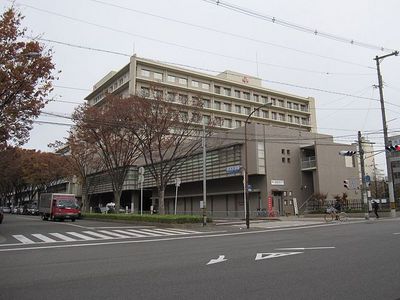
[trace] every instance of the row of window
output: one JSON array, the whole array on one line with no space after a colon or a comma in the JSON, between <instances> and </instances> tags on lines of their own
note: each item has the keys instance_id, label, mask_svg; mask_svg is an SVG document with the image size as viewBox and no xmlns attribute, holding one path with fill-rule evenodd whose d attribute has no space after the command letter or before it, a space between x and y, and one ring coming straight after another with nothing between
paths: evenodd
<instances>
[{"instance_id":1,"label":"row of window","mask_svg":"<svg viewBox=\"0 0 400 300\"><path fill-rule=\"evenodd\" d=\"M127 73L120 77L112 83L95 97L94 98L94 103L96 103L103 99L106 93L111 93L117 89L121 86L126 82L128 81L129 75L128 73Z\"/></svg>"},{"instance_id":2,"label":"row of window","mask_svg":"<svg viewBox=\"0 0 400 300\"><path fill-rule=\"evenodd\" d=\"M291 101L287 101L273 97L263 95L259 95L254 93L251 96L251 93L247 91L243 91L238 89L234 89L230 87L223 87L218 85L214 85L214 93L221 95L228 96L233 96L237 98L248 100L254 100L255 102L264 103L272 102L272 105L290 109L303 111L308 113L309 109L307 104L301 104ZM149 78L153 78L155 80L163 81L163 74L155 71L145 70L147 69L141 69L141 76ZM171 75L167 75L167 82L175 83L186 86L188 85L188 79L178 76ZM210 85L211 84L192 79L190 82L191 87L198 88L208 91L210 90Z\"/></svg>"},{"instance_id":3,"label":"row of window","mask_svg":"<svg viewBox=\"0 0 400 300\"><path fill-rule=\"evenodd\" d=\"M248 115L251 113L251 107L243 106L236 104L232 107L232 104L214 100L214 104L212 108L211 105L211 99L202 99L200 100L196 97L192 97L192 103L196 103L198 101L203 101L203 108L211 108L218 110L229 112L234 108L234 112L239 114ZM270 112L266 110L261 109L254 112L254 116L279 121L292 123L305 125L309 125L309 118L290 115L291 114L285 115L284 113ZM167 100L172 102L176 102L181 104L188 105L190 104L188 95L184 94L177 93L171 92L167 92ZM141 87L141 95L145 97L150 97L150 96L157 98L163 96L163 91L155 89L150 91L150 88L145 87Z\"/></svg>"}]
</instances>

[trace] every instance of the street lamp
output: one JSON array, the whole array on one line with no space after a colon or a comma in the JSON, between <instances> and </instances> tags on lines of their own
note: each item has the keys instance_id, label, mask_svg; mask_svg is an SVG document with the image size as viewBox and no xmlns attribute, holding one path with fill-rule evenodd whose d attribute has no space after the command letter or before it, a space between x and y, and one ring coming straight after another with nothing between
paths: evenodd
<instances>
[{"instance_id":1,"label":"street lamp","mask_svg":"<svg viewBox=\"0 0 400 300\"><path fill-rule=\"evenodd\" d=\"M264 107L273 105L272 104L272 102L268 102L259 106L252 111L248 116L245 121L244 135L244 139L245 145L244 143L245 153L245 158L244 175L245 199L245 209L246 227L248 228L250 227L249 214L249 198L248 177L248 160L247 139L247 125L248 121L253 114L255 112Z\"/></svg>"},{"instance_id":2,"label":"street lamp","mask_svg":"<svg viewBox=\"0 0 400 300\"><path fill-rule=\"evenodd\" d=\"M383 126L384 141L385 147L389 146L388 143L388 138L387 125L385 111L383 92L383 82L380 70L380 61L387 57L392 56L397 56L399 53L399 51L393 51L395 52L379 57L377 56L373 59L377 61L376 62L378 78L380 98L381 110ZM394 196L394 192L392 176L391 163L388 151L385 151L386 165L387 169L388 181L389 194L390 208L391 209L390 213L392 217L396 217L396 206Z\"/></svg>"}]
</instances>

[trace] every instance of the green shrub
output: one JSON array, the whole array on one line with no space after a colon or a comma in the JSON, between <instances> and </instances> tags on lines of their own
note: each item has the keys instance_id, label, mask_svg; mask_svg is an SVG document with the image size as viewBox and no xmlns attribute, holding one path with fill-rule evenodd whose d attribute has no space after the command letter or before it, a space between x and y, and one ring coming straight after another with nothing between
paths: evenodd
<instances>
[{"instance_id":1,"label":"green shrub","mask_svg":"<svg viewBox=\"0 0 400 300\"><path fill-rule=\"evenodd\" d=\"M203 217L199 215L166 215L152 214L154 215L148 214L141 215L135 214L123 214L125 213L117 214L109 214L87 213L83 213L81 218L90 219L97 219L112 220L135 221L143 222L166 223L174 223L178 224L191 223L203 223ZM208 217L206 221L211 223L212 219Z\"/></svg>"}]
</instances>

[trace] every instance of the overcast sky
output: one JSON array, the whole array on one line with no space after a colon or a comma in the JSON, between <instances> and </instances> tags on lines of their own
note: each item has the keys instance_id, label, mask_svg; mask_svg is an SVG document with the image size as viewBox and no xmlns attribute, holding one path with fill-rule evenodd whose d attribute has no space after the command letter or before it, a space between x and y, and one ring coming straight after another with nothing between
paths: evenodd
<instances>
[{"instance_id":1,"label":"overcast sky","mask_svg":"<svg viewBox=\"0 0 400 300\"><path fill-rule=\"evenodd\" d=\"M400 49L399 20L400 1L339 0L335 1L300 0L271 0L267 1L247 0L226 0L230 4L297 26L283 26L278 22L273 23L268 18L262 19L236 12L203 0L149 0L145 1L123 0L57 0L16 0L15 4L25 16L24 24L28 29L29 34L53 41L42 41L54 51L54 61L58 70L62 71L52 96L59 101L49 103L44 111L69 116L98 80L111 70L117 70L129 62L129 55L135 53L141 57L210 70L211 75L228 69L262 78L265 87L302 96L315 98L318 132L333 135L337 142L351 143L357 139L357 131L361 130L375 145L376 150L383 150L382 122L378 90L372 87L377 83L376 67L373 58ZM389 135L399 134L400 92L400 57L393 56L383 60L381 67L385 88L386 117L388 121ZM26 147L47 151L47 144L66 136L69 120L42 114L38 120L59 124L36 124ZM348 40L354 40L355 44L304 32L305 27ZM376 157L380 168L384 169L384 154ZM11 5L10 1L0 0L2 10ZM101 52L93 49L112 51L120 54ZM376 47L385 47L388 51L379 51ZM357 41L366 45L358 47ZM83 47L72 47L65 44Z\"/></svg>"}]
</instances>

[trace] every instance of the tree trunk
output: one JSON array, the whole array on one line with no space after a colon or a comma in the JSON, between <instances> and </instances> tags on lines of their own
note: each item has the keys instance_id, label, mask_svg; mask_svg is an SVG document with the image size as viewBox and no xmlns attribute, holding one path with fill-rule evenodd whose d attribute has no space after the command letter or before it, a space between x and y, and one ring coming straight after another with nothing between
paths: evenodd
<instances>
[{"instance_id":1,"label":"tree trunk","mask_svg":"<svg viewBox=\"0 0 400 300\"><path fill-rule=\"evenodd\" d=\"M164 197L165 192L165 188L161 188L159 191L159 212L161 215L165 215Z\"/></svg>"},{"instance_id":2,"label":"tree trunk","mask_svg":"<svg viewBox=\"0 0 400 300\"><path fill-rule=\"evenodd\" d=\"M122 193L122 192L120 189L119 191L115 191L113 192L114 196L115 210L116 213L119 213L120 205L120 200Z\"/></svg>"}]
</instances>

